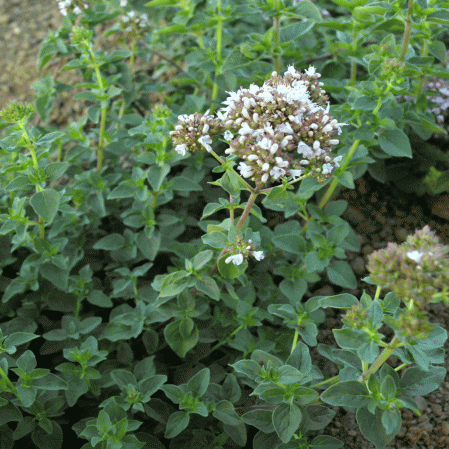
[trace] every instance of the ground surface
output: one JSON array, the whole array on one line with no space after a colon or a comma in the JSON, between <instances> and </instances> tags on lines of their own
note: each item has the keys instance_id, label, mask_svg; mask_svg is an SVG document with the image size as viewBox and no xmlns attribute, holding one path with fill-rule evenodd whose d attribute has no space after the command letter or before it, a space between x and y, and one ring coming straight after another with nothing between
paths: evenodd
<instances>
[{"instance_id":1,"label":"ground surface","mask_svg":"<svg viewBox=\"0 0 449 449\"><path fill-rule=\"evenodd\" d=\"M356 183L356 189L341 191L339 198L348 200L349 206L344 216L356 231L362 243L361 252L347 254L354 270L360 279L367 275L365 268L366 256L374 250L385 247L388 241L400 243L411 233L427 224L449 245L449 217L443 218L447 203L442 203L440 214L428 197L418 198L414 195L401 194L397 189L374 182L368 175ZM36 58L42 41L48 32L57 30L63 19L57 9L56 0L0 0L0 109L6 106L10 100L33 102L33 92L30 86L38 77L55 70L56 64L49 63L43 73L38 74L36 68ZM449 447L449 376L439 389L425 397L418 399L422 415L418 417L408 410L402 413L404 423L399 434L389 447L395 449L441 449ZM325 433L334 435L346 443L344 449L370 449L374 447L361 436L353 415L348 414L341 408L337 408L337 414L332 424L325 429ZM57 102L51 121L56 125L67 123L72 118L78 118L82 108L77 102L67 101L63 98ZM333 316L331 311L320 329L319 342L332 344L332 328L338 328L342 325L336 312ZM444 328L449 329L449 310L438 303L429 310L430 321L440 324ZM331 286L326 286L310 293L331 295L335 293ZM68 83L75 75L71 72L65 72L59 79ZM370 286L361 282L361 287L352 293L358 296ZM448 342L445 346L446 354L446 366L448 366L449 346Z\"/></svg>"}]
</instances>

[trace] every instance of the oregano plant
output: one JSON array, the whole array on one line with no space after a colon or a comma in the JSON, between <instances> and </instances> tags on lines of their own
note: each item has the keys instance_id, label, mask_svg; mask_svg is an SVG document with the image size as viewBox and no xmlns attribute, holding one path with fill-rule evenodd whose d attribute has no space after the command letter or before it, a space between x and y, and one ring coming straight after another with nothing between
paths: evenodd
<instances>
[{"instance_id":1,"label":"oregano plant","mask_svg":"<svg viewBox=\"0 0 449 449\"><path fill-rule=\"evenodd\" d=\"M342 218L348 203L334 198L341 187L354 188L354 180L366 173L378 180L388 179L387 166L398 157L414 161L417 152L429 152L429 158L447 158L447 149L435 150L428 142L432 135L446 133L428 79L448 80L445 24L449 23L447 4L441 1L267 1L220 0L194 1L63 0L55 2L64 18L60 30L48 34L38 56L38 68L58 58L58 69L35 82L35 105L13 102L0 110L0 238L1 242L0 371L0 439L3 448L32 445L41 449L76 444L83 448L247 448L270 449L341 448L346 443L325 432L339 405L355 415L361 434L378 449L390 444L402 426L401 408L420 414L415 398L432 392L443 383L446 330L428 320L426 309L435 303L449 304L449 250L428 226L415 231L400 245L392 243L368 256L368 277L358 280L347 260L347 251L360 251L360 242L353 228ZM56 127L51 119L58 94L73 91L72 101L83 103L86 112L67 125ZM333 329L334 345L318 343L319 325L325 323L327 308L342 309L342 328ZM335 377L323 372L310 354L313 347L339 370ZM328 296L313 294L309 286L321 280L333 285L339 293ZM82 80L72 87L58 79L60 71L76 71ZM97 43L100 36L114 37L117 47L108 53ZM387 340L380 327L388 326L394 337ZM365 289L359 296L347 292L361 286ZM392 356L401 362L396 368L390 363Z\"/></svg>"}]
</instances>

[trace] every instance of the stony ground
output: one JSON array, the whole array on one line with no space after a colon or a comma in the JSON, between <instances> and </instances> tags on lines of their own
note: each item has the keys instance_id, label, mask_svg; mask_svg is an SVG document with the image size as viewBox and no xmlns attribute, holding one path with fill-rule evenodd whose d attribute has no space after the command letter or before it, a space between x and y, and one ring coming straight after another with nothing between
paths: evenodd
<instances>
[{"instance_id":1,"label":"stony ground","mask_svg":"<svg viewBox=\"0 0 449 449\"><path fill-rule=\"evenodd\" d=\"M361 279L367 275L365 267L367 256L374 250L385 247L388 241L400 243L411 233L427 224L449 245L449 202L442 198L418 198L413 195L403 194L393 187L388 187L378 183L368 176L364 176L356 185L356 190L343 190L338 197L348 201L349 207L344 216L356 230L362 244L360 253L349 253L348 257L356 274ZM5 107L11 100L33 102L33 92L30 86L37 78L55 70L57 63L49 63L42 73L38 74L36 68L36 58L42 41L48 32L57 30L62 21L55 0L0 0L0 108ZM449 377L437 391L417 400L421 410L420 418L407 410L403 411L403 425L399 434L389 447L395 449L441 449L449 447ZM370 449L374 447L361 436L353 415L348 414L341 408L336 408L337 414L333 422L325 429L325 433L334 435L344 441L346 449ZM51 118L54 125L65 124L78 117L83 108L76 102L70 101L68 97L60 97ZM320 327L319 342L332 344L332 328L338 328L342 325L338 315L331 310L325 322ZM449 329L449 309L439 304L429 307L429 320ZM309 292L313 294L334 294L332 287L326 286ZM71 72L64 72L59 80L70 83L75 75ZM360 282L360 289L351 292L359 297L364 287L371 294L370 286ZM445 366L448 366L449 345L447 341ZM331 375L335 375L334 366L329 366Z\"/></svg>"}]
</instances>

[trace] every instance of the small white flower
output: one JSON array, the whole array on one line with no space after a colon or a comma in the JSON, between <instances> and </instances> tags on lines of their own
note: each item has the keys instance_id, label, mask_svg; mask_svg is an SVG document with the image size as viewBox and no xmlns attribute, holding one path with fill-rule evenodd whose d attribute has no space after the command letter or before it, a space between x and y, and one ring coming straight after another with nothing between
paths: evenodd
<instances>
[{"instance_id":1,"label":"small white flower","mask_svg":"<svg viewBox=\"0 0 449 449\"><path fill-rule=\"evenodd\" d=\"M82 13L82 11L80 7L79 6L75 6L73 10L74 13L78 15Z\"/></svg>"},{"instance_id":2,"label":"small white flower","mask_svg":"<svg viewBox=\"0 0 449 449\"><path fill-rule=\"evenodd\" d=\"M262 175L261 180L263 183L267 182L269 176L268 173L264 173L266 174Z\"/></svg>"},{"instance_id":3,"label":"small white flower","mask_svg":"<svg viewBox=\"0 0 449 449\"><path fill-rule=\"evenodd\" d=\"M320 147L320 142L318 141L314 141L313 146L313 150L317 151Z\"/></svg>"},{"instance_id":4,"label":"small white flower","mask_svg":"<svg viewBox=\"0 0 449 449\"><path fill-rule=\"evenodd\" d=\"M330 139L329 142L330 145L337 145L339 142L339 140L337 139Z\"/></svg>"},{"instance_id":5,"label":"small white flower","mask_svg":"<svg viewBox=\"0 0 449 449\"><path fill-rule=\"evenodd\" d=\"M226 141L230 141L233 137L233 134L228 130L226 130L224 134L224 138Z\"/></svg>"},{"instance_id":6,"label":"small white flower","mask_svg":"<svg viewBox=\"0 0 449 449\"><path fill-rule=\"evenodd\" d=\"M261 260L265 258L264 257L263 251L253 251L252 254L258 262L259 261Z\"/></svg>"},{"instance_id":7,"label":"small white flower","mask_svg":"<svg viewBox=\"0 0 449 449\"><path fill-rule=\"evenodd\" d=\"M339 162L342 160L343 156L337 156L339 157L335 157L333 160L333 161L336 165L336 167L340 167Z\"/></svg>"},{"instance_id":8,"label":"small white flower","mask_svg":"<svg viewBox=\"0 0 449 449\"><path fill-rule=\"evenodd\" d=\"M128 0L120 0L120 6L123 7L127 6Z\"/></svg>"},{"instance_id":9,"label":"small white flower","mask_svg":"<svg viewBox=\"0 0 449 449\"><path fill-rule=\"evenodd\" d=\"M236 266L242 264L243 262L243 255L241 254L236 254L228 257L225 261L226 264L228 264L232 261Z\"/></svg>"},{"instance_id":10,"label":"small white flower","mask_svg":"<svg viewBox=\"0 0 449 449\"><path fill-rule=\"evenodd\" d=\"M175 147L175 151L181 155L184 156L186 154L186 150L187 146L186 144L180 144Z\"/></svg>"},{"instance_id":11,"label":"small white flower","mask_svg":"<svg viewBox=\"0 0 449 449\"><path fill-rule=\"evenodd\" d=\"M414 251L408 252L406 253L407 257L408 257L412 260L417 263L419 263L421 259L424 254L425 253L420 253L419 251L415 250Z\"/></svg>"},{"instance_id":12,"label":"small white flower","mask_svg":"<svg viewBox=\"0 0 449 449\"><path fill-rule=\"evenodd\" d=\"M254 132L254 130L247 124L249 123L244 122L241 127L239 131L239 134L242 135L250 134Z\"/></svg>"},{"instance_id":13,"label":"small white flower","mask_svg":"<svg viewBox=\"0 0 449 449\"><path fill-rule=\"evenodd\" d=\"M292 177L294 181L295 180L300 177L301 177L302 173L302 170L298 169L291 169L290 168L289 173Z\"/></svg>"},{"instance_id":14,"label":"small white flower","mask_svg":"<svg viewBox=\"0 0 449 449\"><path fill-rule=\"evenodd\" d=\"M280 177L285 175L286 173L286 171L282 168L278 167L274 167L270 172L270 175L276 180Z\"/></svg>"},{"instance_id":15,"label":"small white flower","mask_svg":"<svg viewBox=\"0 0 449 449\"><path fill-rule=\"evenodd\" d=\"M315 75L316 71L316 68L313 66L309 66L309 67L305 72L308 76L312 76Z\"/></svg>"},{"instance_id":16,"label":"small white flower","mask_svg":"<svg viewBox=\"0 0 449 449\"><path fill-rule=\"evenodd\" d=\"M198 142L205 147L208 152L210 152L212 151L212 147L210 145L212 142L212 140L210 136L209 135L205 135L198 139Z\"/></svg>"},{"instance_id":17,"label":"small white flower","mask_svg":"<svg viewBox=\"0 0 449 449\"><path fill-rule=\"evenodd\" d=\"M322 174L325 175L331 173L333 169L332 165L328 163L324 164L323 165L322 170Z\"/></svg>"},{"instance_id":18,"label":"small white flower","mask_svg":"<svg viewBox=\"0 0 449 449\"><path fill-rule=\"evenodd\" d=\"M297 152L305 157L310 157L314 155L312 148L305 143L301 141L300 142L298 145L298 149Z\"/></svg>"},{"instance_id":19,"label":"small white flower","mask_svg":"<svg viewBox=\"0 0 449 449\"><path fill-rule=\"evenodd\" d=\"M243 162L240 162L238 169L243 177L247 178L253 175L253 171L252 167L249 166Z\"/></svg>"}]
</instances>

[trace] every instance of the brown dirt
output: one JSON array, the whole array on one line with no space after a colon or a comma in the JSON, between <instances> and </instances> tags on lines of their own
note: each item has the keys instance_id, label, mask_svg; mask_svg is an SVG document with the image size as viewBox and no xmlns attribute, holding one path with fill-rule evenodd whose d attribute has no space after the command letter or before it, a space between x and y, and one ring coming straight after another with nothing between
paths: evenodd
<instances>
[{"instance_id":1,"label":"brown dirt","mask_svg":"<svg viewBox=\"0 0 449 449\"><path fill-rule=\"evenodd\" d=\"M378 184L367 175L357 181L355 190L343 190L338 197L348 201L349 207L344 216L358 233L362 246L360 253L347 253L350 262L360 279L367 275L365 267L367 256L374 250L385 247L390 240L401 244L406 236L427 224L449 245L449 221L432 213L428 197L419 199L412 195L402 194L395 188ZM36 61L40 46L48 31L56 31L63 21L55 0L0 0L0 110L11 101L33 102L33 91L30 86L37 78L55 70L58 61L50 62L41 74L37 74ZM441 449L449 447L449 377L441 387L424 398L417 398L422 414L419 418L407 409L402 411L403 425L399 434L389 447L396 449ZM333 435L344 441L346 449L370 449L375 447L361 436L353 415L347 413L341 408L336 408L337 415L332 423L323 432ZM78 118L83 109L82 104L66 100L70 97L60 97L52 114L52 121L56 126ZM332 329L341 327L340 315L331 311L320 329L319 342L332 344ZM449 325L449 309L440 304L429 306L429 317L431 322L437 323L448 330ZM63 72L59 79L69 84L76 80L75 72ZM332 287L326 286L312 294L334 294ZM372 293L369 285L363 283L353 294L360 295L363 288ZM445 366L449 363L449 342L445 344L446 355ZM331 375L335 375L334 366L329 366Z\"/></svg>"}]
</instances>

